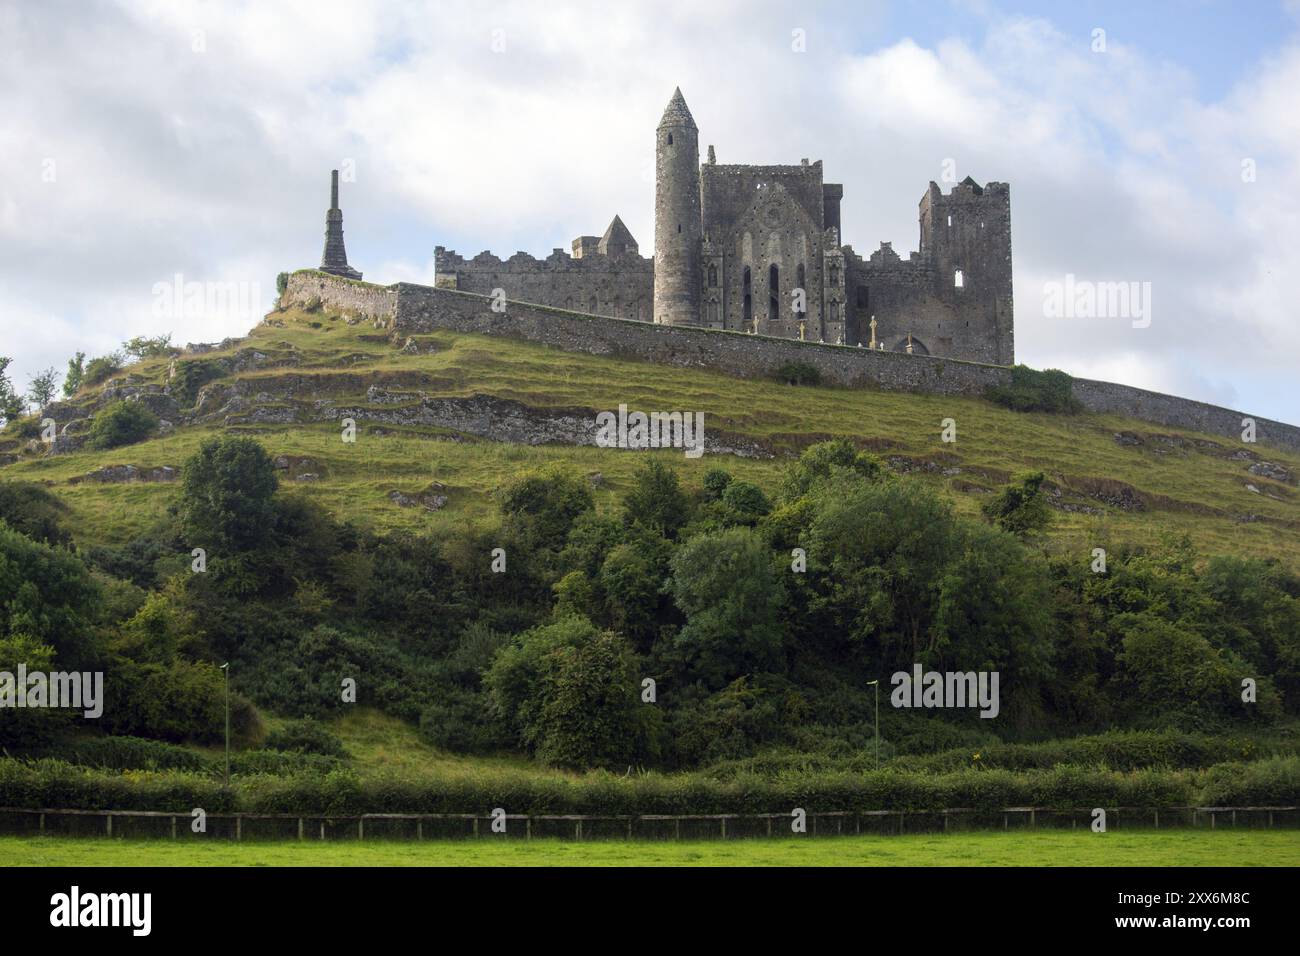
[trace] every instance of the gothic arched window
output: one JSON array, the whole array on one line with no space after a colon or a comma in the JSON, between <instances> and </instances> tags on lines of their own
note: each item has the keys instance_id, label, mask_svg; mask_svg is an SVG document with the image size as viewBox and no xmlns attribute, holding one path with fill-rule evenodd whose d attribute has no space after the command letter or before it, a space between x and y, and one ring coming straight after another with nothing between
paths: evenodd
<instances>
[{"instance_id":1,"label":"gothic arched window","mask_svg":"<svg viewBox=\"0 0 1300 956\"><path fill-rule=\"evenodd\" d=\"M749 266L746 266L743 271L743 308L742 313L743 321L746 331L750 329L752 321L752 288L751 270Z\"/></svg>"},{"instance_id":2,"label":"gothic arched window","mask_svg":"<svg viewBox=\"0 0 1300 956\"><path fill-rule=\"evenodd\" d=\"M779 318L780 306L779 300L780 294L780 281L779 268L775 263L769 266L768 284L769 288L769 321L775 321Z\"/></svg>"}]
</instances>

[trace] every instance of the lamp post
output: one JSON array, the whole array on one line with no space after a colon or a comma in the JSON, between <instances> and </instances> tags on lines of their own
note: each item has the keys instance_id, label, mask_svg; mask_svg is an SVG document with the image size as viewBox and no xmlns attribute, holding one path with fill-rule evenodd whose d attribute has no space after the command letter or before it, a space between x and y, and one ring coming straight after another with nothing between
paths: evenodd
<instances>
[{"instance_id":1,"label":"lamp post","mask_svg":"<svg viewBox=\"0 0 1300 956\"><path fill-rule=\"evenodd\" d=\"M225 786L229 788L230 770L230 722L229 699L229 661L221 665L224 680L225 700Z\"/></svg>"},{"instance_id":2,"label":"lamp post","mask_svg":"<svg viewBox=\"0 0 1300 956\"><path fill-rule=\"evenodd\" d=\"M879 679L868 682L868 686L873 686L875 689L875 718L874 722L875 736L875 761L876 769L879 770Z\"/></svg>"}]
</instances>

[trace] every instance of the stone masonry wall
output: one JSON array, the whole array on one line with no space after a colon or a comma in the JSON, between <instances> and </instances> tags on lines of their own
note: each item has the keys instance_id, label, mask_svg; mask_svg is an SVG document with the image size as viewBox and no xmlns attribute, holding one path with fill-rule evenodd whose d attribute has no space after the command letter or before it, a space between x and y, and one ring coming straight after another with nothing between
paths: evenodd
<instances>
[{"instance_id":1,"label":"stone masonry wall","mask_svg":"<svg viewBox=\"0 0 1300 956\"><path fill-rule=\"evenodd\" d=\"M1007 382L1010 370L1005 367L916 355L782 339L730 331L657 325L510 302L504 314L491 312L488 297L403 283L387 288L340 280L308 271L292 275L285 300L301 304L316 296L332 308L378 317L397 332L446 330L518 338L571 351L613 356L677 366L707 368L746 378L767 376L786 362L802 362L817 368L825 382L840 386L980 397L989 386ZM1217 406L1113 383L1075 378L1074 393L1087 411L1129 417L1163 426L1183 428L1240 440L1243 414ZM1256 417L1256 441L1300 452L1300 427Z\"/></svg>"},{"instance_id":2,"label":"stone masonry wall","mask_svg":"<svg viewBox=\"0 0 1300 956\"><path fill-rule=\"evenodd\" d=\"M307 307L315 298L323 305L371 319L391 320L397 314L398 296L394 289L363 282L343 279L313 270L304 270L290 274L285 292L281 297L282 302Z\"/></svg>"}]
</instances>

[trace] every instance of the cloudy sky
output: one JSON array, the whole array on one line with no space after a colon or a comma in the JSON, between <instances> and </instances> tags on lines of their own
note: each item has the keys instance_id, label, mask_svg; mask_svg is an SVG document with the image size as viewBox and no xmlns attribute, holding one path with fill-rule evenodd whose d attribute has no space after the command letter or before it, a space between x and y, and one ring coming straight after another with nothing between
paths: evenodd
<instances>
[{"instance_id":1,"label":"cloudy sky","mask_svg":"<svg viewBox=\"0 0 1300 956\"><path fill-rule=\"evenodd\" d=\"M1018 361L1185 395L1300 424L1300 1L1040 4L993 0L815 3L736 2L548 3L102 2L11 0L0 7L0 355L14 356L14 383L81 350L96 356L134 335L171 332L177 344L243 334L271 303L276 272L319 263L331 167L354 170L342 199L351 262L372 281L431 281L433 246L544 256L580 234L599 234L617 211L648 253L652 244L653 128L678 84L720 162L787 163L822 158L828 181L844 182L843 237L864 255L887 239L904 255L917 247L917 203L928 182L946 173L1011 183ZM1070 274L1079 282L1150 282L1151 321L1045 315L1045 292ZM242 296L211 309L176 309L156 291L179 275L184 282L238 283Z\"/></svg>"}]
</instances>

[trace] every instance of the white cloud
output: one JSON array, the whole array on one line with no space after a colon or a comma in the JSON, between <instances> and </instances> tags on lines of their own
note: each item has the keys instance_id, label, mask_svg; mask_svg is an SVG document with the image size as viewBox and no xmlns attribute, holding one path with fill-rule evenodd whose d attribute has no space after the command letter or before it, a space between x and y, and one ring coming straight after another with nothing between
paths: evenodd
<instances>
[{"instance_id":1,"label":"white cloud","mask_svg":"<svg viewBox=\"0 0 1300 956\"><path fill-rule=\"evenodd\" d=\"M1293 280L1300 274L1300 119L1300 47L1293 39L1218 102L1198 101L1194 73L1146 54L1140 37L1111 38L1105 54L1092 54L1087 35L1066 35L1043 19L1002 17L978 3L987 32L924 46L904 37L858 50L841 8L739 3L549 4L250 3L130 3L105 7L54 4L0 10L0 89L11 91L0 114L0 354L15 354L15 381L80 349L100 352L133 335L172 330L177 341L212 340L245 331L250 322L229 312L167 322L150 311L152 286L178 272L197 281L259 283L270 295L276 271L314 263L319 257L328 169L354 159L358 178L343 187L349 254L370 279L428 281L433 245L544 255L579 234L599 233L618 211L648 254L653 243L651 134L673 87L681 84L701 129L701 145L716 144L720 162L787 162L823 158L828 180L845 183L845 238L862 253L889 239L902 254L916 247L916 202L949 157L963 176L1011 182L1019 359L1166 390L1300 423L1300 397L1286 388L1300 344ZM1068 274L1099 281L1150 281L1157 308L1151 328L1044 319L1042 285ZM882 36L888 11L876 3L852 6L856 35ZM1241 182L1241 159L1256 161L1257 182ZM807 53L790 50L795 27L807 31ZM505 52L492 52L493 30L504 30ZM57 181L41 182L48 159L56 161Z\"/></svg>"}]
</instances>

